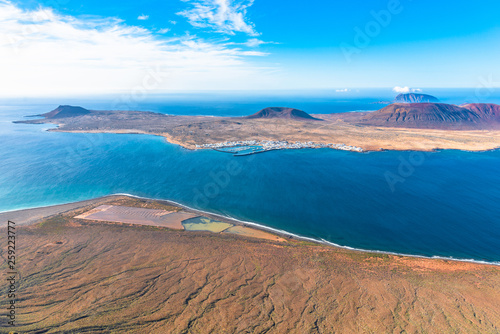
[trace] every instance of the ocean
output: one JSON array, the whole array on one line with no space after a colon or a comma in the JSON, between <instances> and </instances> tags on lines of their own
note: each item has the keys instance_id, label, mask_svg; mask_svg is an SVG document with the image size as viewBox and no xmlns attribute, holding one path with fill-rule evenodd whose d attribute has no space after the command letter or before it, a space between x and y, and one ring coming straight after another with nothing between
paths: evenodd
<instances>
[{"instance_id":1,"label":"ocean","mask_svg":"<svg viewBox=\"0 0 500 334\"><path fill-rule=\"evenodd\" d=\"M323 149L283 150L243 157L237 157L209 150L190 151L166 142L163 138L145 135L109 134L78 134L47 132L51 125L28 125L11 123L26 116L50 111L60 104L77 104L90 109L110 109L117 104L107 99L82 99L60 101L41 100L3 101L0 106L0 212L72 202L115 193L125 193L144 197L172 200L191 207L346 247L431 257L435 256L500 263L500 151L468 152L449 150L429 153L413 152L382 152L360 153ZM382 105L372 103L390 98L354 95L344 98L325 96L238 97L200 97L194 99L181 95L171 98L156 97L136 103L129 108L173 114L237 116L251 114L266 106L290 106L314 113L340 112L378 109Z\"/></svg>"}]
</instances>

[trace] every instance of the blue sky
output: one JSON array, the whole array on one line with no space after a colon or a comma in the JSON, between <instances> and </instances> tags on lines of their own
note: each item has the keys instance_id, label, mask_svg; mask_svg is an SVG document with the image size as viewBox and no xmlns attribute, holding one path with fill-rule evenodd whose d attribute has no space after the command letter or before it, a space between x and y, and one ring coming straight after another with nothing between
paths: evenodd
<instances>
[{"instance_id":1,"label":"blue sky","mask_svg":"<svg viewBox=\"0 0 500 334\"><path fill-rule=\"evenodd\" d=\"M290 89L326 89L339 90L372 87L402 87L402 91L428 87L500 87L500 74L498 62L500 54L500 1L467 2L418 0L351 1L213 0L114 1L80 0L0 1L1 54L4 59L0 69L9 82L1 90L13 95L23 88L25 94L91 94L135 91L135 95L150 92L231 89L251 90Z\"/></svg>"}]
</instances>

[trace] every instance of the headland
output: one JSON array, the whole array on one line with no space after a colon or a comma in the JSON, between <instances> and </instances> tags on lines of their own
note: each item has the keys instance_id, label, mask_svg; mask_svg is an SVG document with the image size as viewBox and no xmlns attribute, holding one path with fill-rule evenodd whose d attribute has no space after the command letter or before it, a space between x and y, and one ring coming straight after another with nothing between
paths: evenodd
<instances>
[{"instance_id":1,"label":"headland","mask_svg":"<svg viewBox=\"0 0 500 334\"><path fill-rule=\"evenodd\" d=\"M89 201L21 212L1 213L19 222L16 232L18 244L19 295L23 301L19 309L16 330L27 333L43 331L49 333L78 331L90 333L199 332L238 332L250 329L254 332L280 333L285 332L469 332L496 333L500 325L499 299L500 270L498 266L437 259L429 259L350 250L290 238L197 212L170 202L122 196L111 196ZM40 216L25 226L20 223L36 214ZM0 326L4 327L6 319L1 319ZM3 298L0 307L7 307Z\"/></svg>"},{"instance_id":2,"label":"headland","mask_svg":"<svg viewBox=\"0 0 500 334\"><path fill-rule=\"evenodd\" d=\"M311 115L293 108L268 108L248 117L175 116L150 112L134 111L94 111L76 107L62 106L51 112L40 115L45 118L19 122L33 124L55 124L59 126L48 131L100 133L137 133L163 136L170 142L189 149L212 148L228 148L256 143L260 150L292 148L320 148L325 147L362 152L366 151L401 150L430 151L440 149L450 149L474 151L492 150L500 147L500 107L492 104L472 104L457 106L438 103L395 103L374 112L358 112Z\"/></svg>"}]
</instances>

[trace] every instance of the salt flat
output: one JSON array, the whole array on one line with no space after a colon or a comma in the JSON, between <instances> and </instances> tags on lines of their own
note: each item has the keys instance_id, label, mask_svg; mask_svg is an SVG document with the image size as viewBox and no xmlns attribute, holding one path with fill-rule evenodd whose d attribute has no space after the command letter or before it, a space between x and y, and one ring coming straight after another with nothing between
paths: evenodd
<instances>
[{"instance_id":1,"label":"salt flat","mask_svg":"<svg viewBox=\"0 0 500 334\"><path fill-rule=\"evenodd\" d=\"M80 219L111 222L133 224L154 226L158 226L182 230L183 228L182 221L187 219L196 217L196 214L185 212L176 212L160 210L132 207L109 205L101 205L96 208L75 217L75 218Z\"/></svg>"}]
</instances>

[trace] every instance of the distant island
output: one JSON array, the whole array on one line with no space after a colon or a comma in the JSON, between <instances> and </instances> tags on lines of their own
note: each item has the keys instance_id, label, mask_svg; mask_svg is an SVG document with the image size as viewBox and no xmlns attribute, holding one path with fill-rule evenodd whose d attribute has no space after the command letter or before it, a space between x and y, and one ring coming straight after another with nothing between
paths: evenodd
<instances>
[{"instance_id":1,"label":"distant island","mask_svg":"<svg viewBox=\"0 0 500 334\"><path fill-rule=\"evenodd\" d=\"M405 94L400 94L395 98L393 102L396 103L436 103L440 102L439 99L431 95L423 94L411 93L407 93Z\"/></svg>"},{"instance_id":2,"label":"distant island","mask_svg":"<svg viewBox=\"0 0 500 334\"><path fill-rule=\"evenodd\" d=\"M342 332L452 332L458 328L466 332L495 333L497 328L500 273L498 266L443 259L434 259L332 247L250 223L188 208L173 202L116 195L76 203L0 213L3 221L15 220L21 258L23 302L16 329L22 332L136 332L140 333L173 332L276 332L325 333ZM143 111L100 111L65 105L40 115L43 119L24 120L17 123L58 125L52 131L95 133L138 133L162 136L169 141L190 149L210 149L242 155L258 146L265 149L328 148L361 152L368 150L430 150L443 148L481 151L500 147L500 106L492 104L395 103L376 111L311 115L304 111L286 107L265 108L250 116L234 117L175 116Z\"/></svg>"},{"instance_id":3,"label":"distant island","mask_svg":"<svg viewBox=\"0 0 500 334\"><path fill-rule=\"evenodd\" d=\"M438 149L454 149L475 151L490 150L500 147L500 106L493 104L465 104L460 106L441 103L394 103L374 112L354 112L311 115L304 111L287 107L272 107L263 109L252 115L244 117L177 116L143 111L100 111L64 105L40 116L45 119L24 120L17 123L38 124L51 123L59 126L48 131L81 132L138 133L163 136L169 141L189 149L216 148L256 145L270 149L297 148L318 148L325 147L362 152L367 151L392 150L413 150L428 151ZM418 98L414 96L408 99Z\"/></svg>"}]
</instances>

